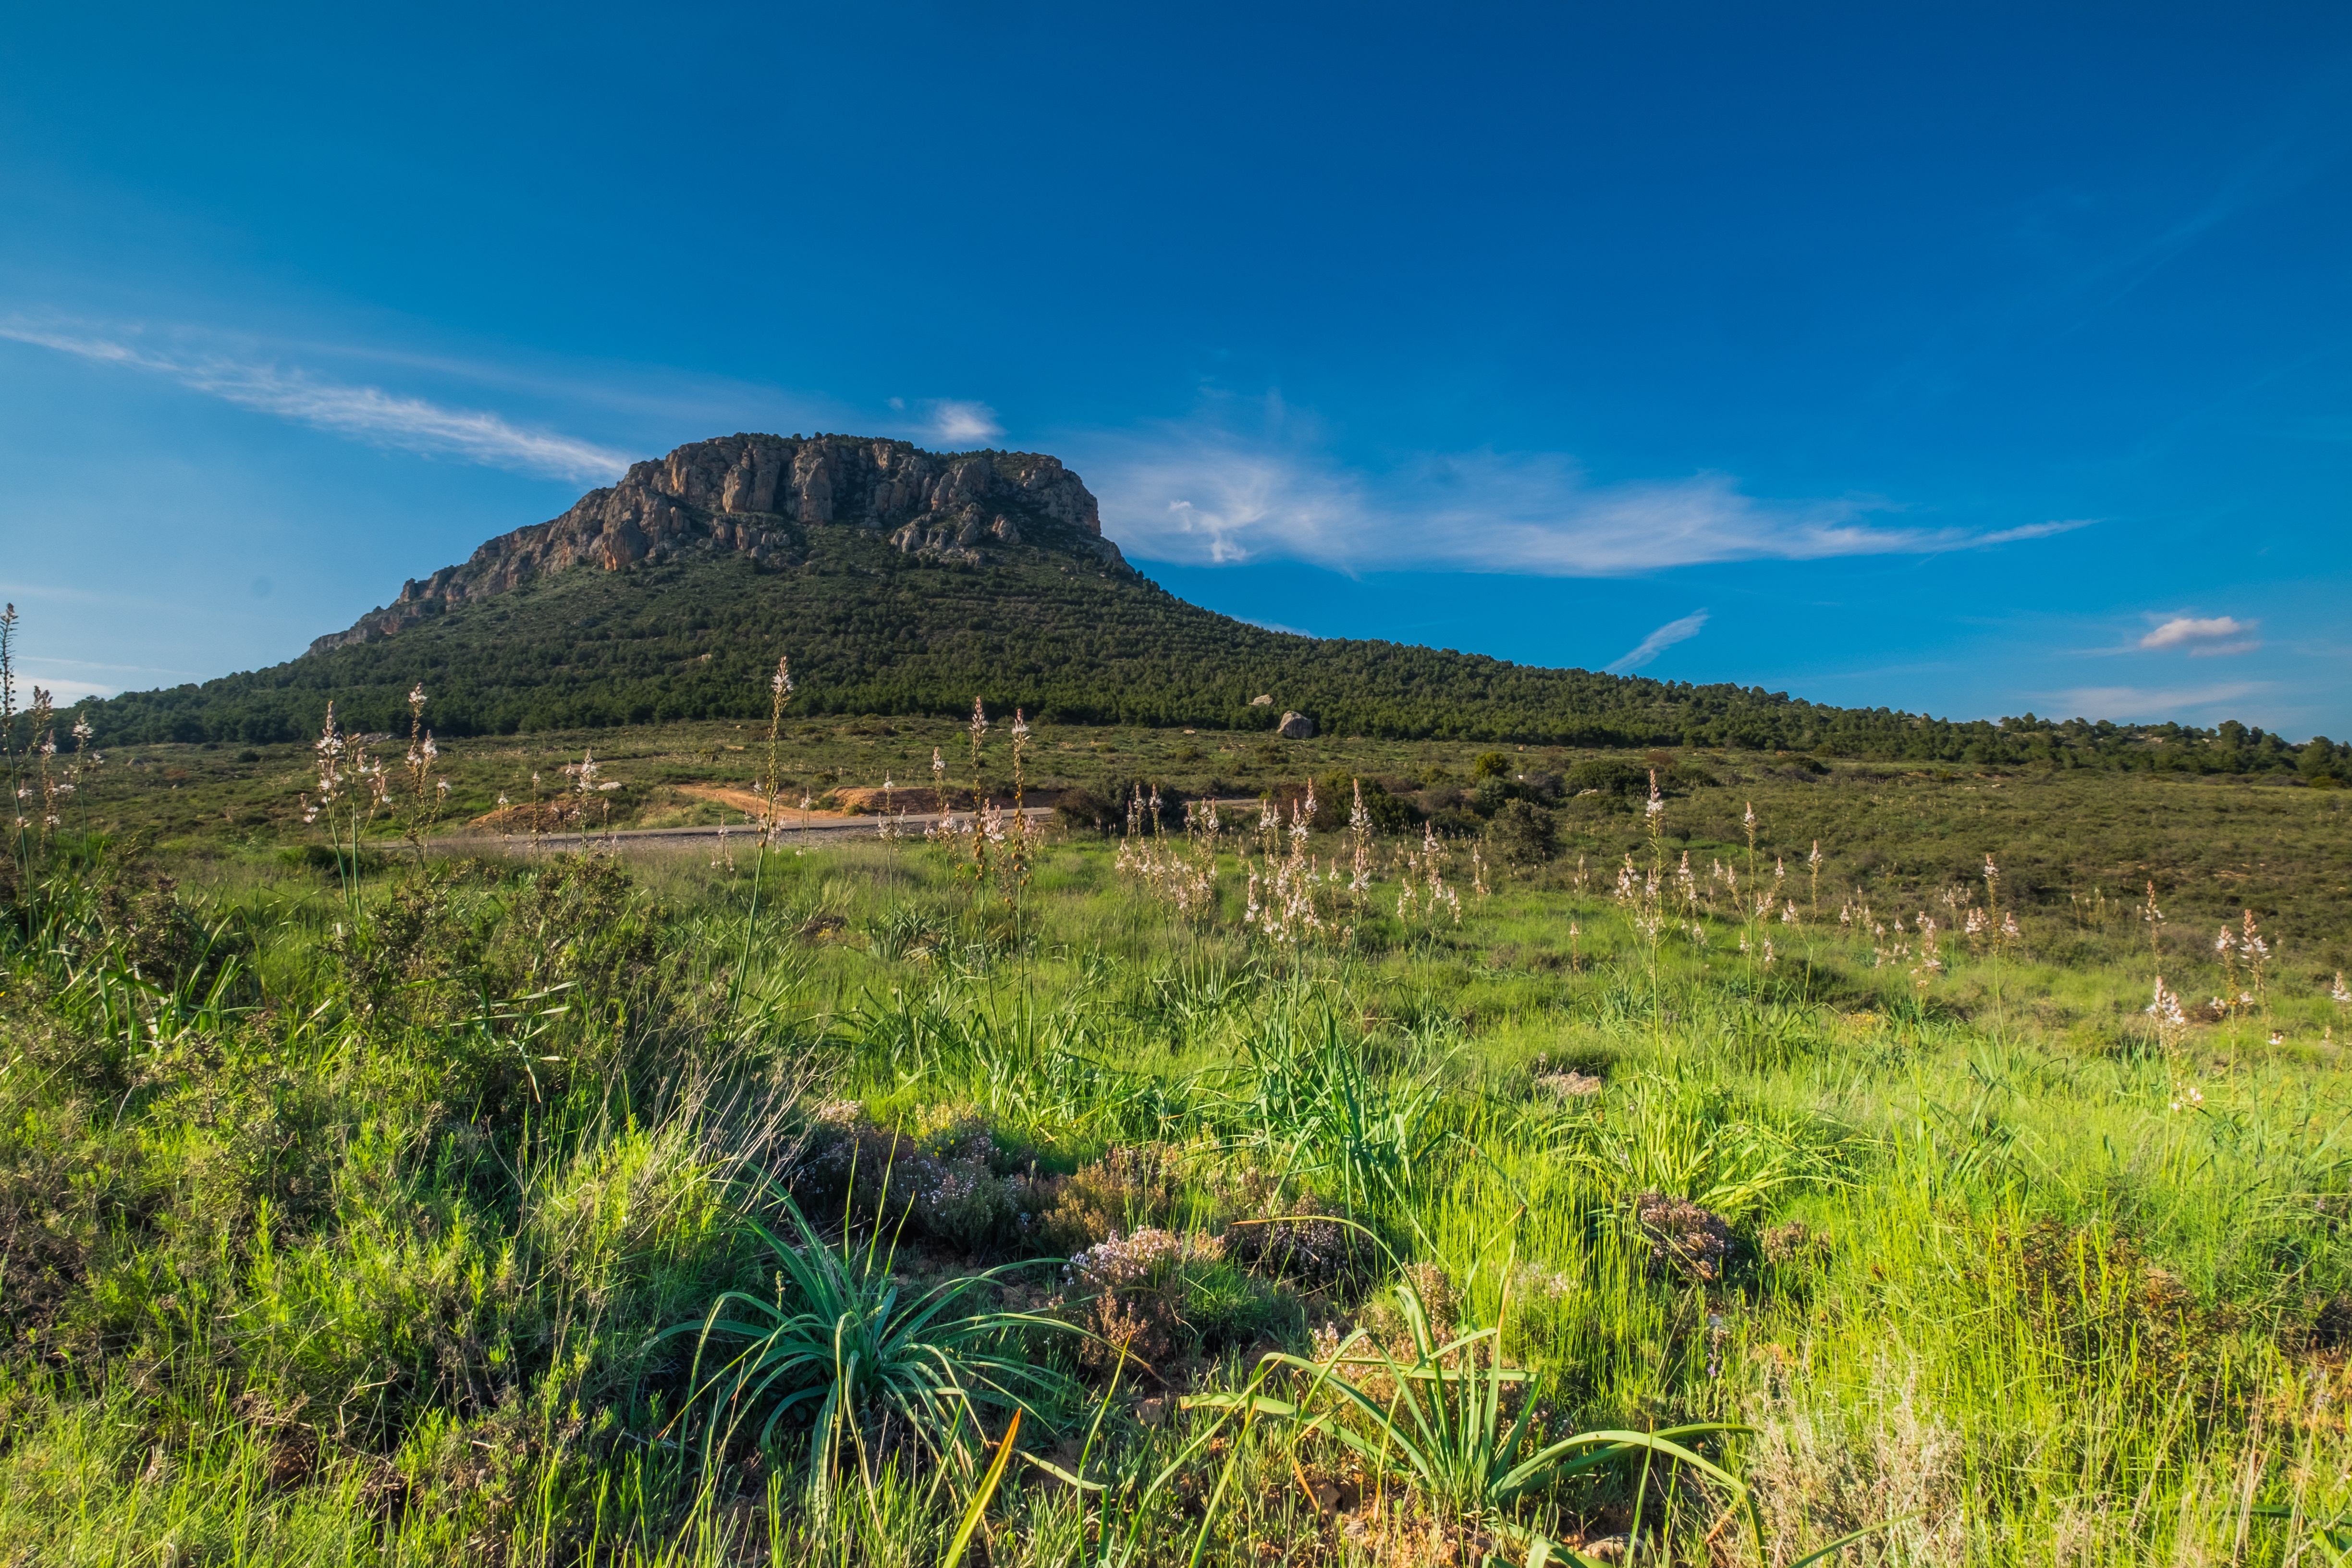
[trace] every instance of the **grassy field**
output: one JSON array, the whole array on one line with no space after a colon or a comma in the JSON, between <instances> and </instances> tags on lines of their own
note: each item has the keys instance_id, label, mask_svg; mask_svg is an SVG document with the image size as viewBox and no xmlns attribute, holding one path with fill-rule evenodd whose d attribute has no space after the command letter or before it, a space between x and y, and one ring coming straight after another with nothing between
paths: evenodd
<instances>
[{"instance_id":1,"label":"grassy field","mask_svg":"<svg viewBox=\"0 0 2352 1568\"><path fill-rule=\"evenodd\" d=\"M1478 802L1477 759L1495 756L1506 775L1574 780L1579 766L1613 771L1612 789L1588 797L1564 787L1539 804L1556 814L1563 861L1605 872L1643 838L1637 797L1645 769L1667 769L1669 847L1706 859L1746 851L1742 814L1752 805L1764 824L1761 849L1795 866L1818 844L1834 865L1834 887L1916 903L1978 879L1984 853L1999 856L2013 900L2079 924L2117 931L2136 925L2148 882L2184 949L2189 925L2215 926L2252 907L2311 972L2352 964L2344 900L2352 884L2352 791L2306 787L2295 774L2192 776L2060 769L1981 770L1820 761L1784 753L1693 751L1621 752L1323 737L1303 742L1230 732L1051 727L1029 751L1029 786L1047 801L1070 787L1118 798L1139 783L1177 795L1293 794L1308 779L1380 781L1449 835L1483 833L1494 806ZM561 805L575 822L618 828L744 820L742 812L687 795L680 786L745 787L761 780L768 762L763 725L726 722L446 742L435 772L452 787L428 812L435 835L462 834L505 801ZM126 747L86 772L65 822L187 858L231 861L321 840L302 816L318 785L312 748L165 745ZM960 722L905 718L786 723L777 773L787 803L845 788L930 787L936 752L957 799L970 798L969 736ZM604 790L583 802L562 770L593 755ZM375 750L397 773L408 737L378 737ZM378 812L369 831L392 840L401 811ZM998 754L991 792L1002 797L1010 779Z\"/></svg>"},{"instance_id":2,"label":"grassy field","mask_svg":"<svg viewBox=\"0 0 2352 1568\"><path fill-rule=\"evenodd\" d=\"M574 745L447 747L429 789L379 810L356 878L294 800L317 785L308 749L136 748L84 774L57 832L21 840L0 935L0 1563L992 1563L1797 1562L1858 1530L1845 1563L2333 1563L2352 1538L2344 1358L2352 1342L2352 1086L2343 1071L2346 829L2340 790L2050 772L1940 774L1737 753L1587 755L1441 746L1093 730L1034 737L1032 788L1295 795L1307 778L1385 780L1389 833L1323 813L1152 835L690 849L533 859L525 837L419 855L396 835L408 799L422 837L564 780ZM730 725L598 734L597 818L622 826L716 809L664 791L759 776L766 736ZM792 791L929 780L933 746L969 782L962 730L896 721L786 726L779 767ZM1656 764L1668 787L1654 815L1623 782Z\"/></svg>"}]
</instances>

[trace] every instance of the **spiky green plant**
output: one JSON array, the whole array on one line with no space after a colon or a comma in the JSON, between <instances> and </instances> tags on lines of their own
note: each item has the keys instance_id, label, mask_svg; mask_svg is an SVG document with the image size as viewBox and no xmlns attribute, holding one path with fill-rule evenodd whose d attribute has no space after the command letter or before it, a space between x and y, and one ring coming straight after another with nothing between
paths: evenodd
<instances>
[{"instance_id":1,"label":"spiky green plant","mask_svg":"<svg viewBox=\"0 0 2352 1568\"><path fill-rule=\"evenodd\" d=\"M872 1438L885 1419L902 1428L925 1458L943 1469L967 1469L983 1434L983 1408L1040 1412L1029 1395L1060 1395L1067 1378L1032 1358L1019 1342L1024 1331L1074 1331L1059 1321L1018 1311L955 1311L977 1290L1024 1266L1013 1264L947 1281L908 1296L877 1237L827 1244L785 1193L772 1193L797 1245L754 1219L745 1223L774 1257L778 1288L772 1300L740 1290L721 1291L701 1321L673 1326L661 1336L697 1335L695 1394L705 1405L705 1468L744 1422L765 1407L757 1441L770 1445L788 1415L811 1415L806 1482L811 1506L821 1512L827 1504L831 1477L846 1452L854 1452L866 1484L873 1484ZM700 1373L703 1354L713 1339L743 1341L743 1346L707 1377Z\"/></svg>"},{"instance_id":2,"label":"spiky green plant","mask_svg":"<svg viewBox=\"0 0 2352 1568\"><path fill-rule=\"evenodd\" d=\"M1570 1476L1640 1456L1685 1465L1720 1486L1742 1507L1751 1507L1744 1482L1688 1447L1696 1439L1741 1434L1748 1429L1733 1423L1694 1423L1650 1433L1609 1429L1578 1433L1523 1455L1538 1405L1522 1399L1517 1417L1505 1426L1506 1389L1527 1384L1530 1373L1505 1363L1500 1321L1440 1342L1421 1293L1408 1279L1399 1289L1398 1304L1412 1347L1411 1360L1400 1359L1360 1326L1328 1353L1316 1359L1273 1352L1260 1364L1304 1373L1308 1384L1300 1398L1284 1401L1254 1392L1199 1396L1185 1403L1193 1408L1229 1409L1242 1405L1336 1438L1380 1474L1401 1469L1440 1516L1483 1525L1546 1554L1556 1550L1541 1532L1516 1518L1532 1494ZM1380 1399L1361 1384L1378 1379L1394 1391Z\"/></svg>"}]
</instances>

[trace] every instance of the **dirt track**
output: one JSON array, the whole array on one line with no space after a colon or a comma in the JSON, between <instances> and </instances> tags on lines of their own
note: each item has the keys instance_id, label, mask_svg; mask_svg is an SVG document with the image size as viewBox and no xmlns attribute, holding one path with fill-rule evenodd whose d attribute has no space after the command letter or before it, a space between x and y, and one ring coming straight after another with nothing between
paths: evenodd
<instances>
[{"instance_id":1,"label":"dirt track","mask_svg":"<svg viewBox=\"0 0 2352 1568\"><path fill-rule=\"evenodd\" d=\"M606 843L656 845L724 837L749 849L758 843L757 828L741 824L602 831L566 831L538 834L489 830L444 836L432 840L434 847L446 851L495 847L509 849L562 851ZM877 837L885 818L878 816L847 817L812 816L803 828L796 812L787 812L773 841L779 847L858 837ZM917 837L940 819L937 815L908 815L887 818L898 832ZM1051 817L1052 807L1031 807L1024 814L1034 822ZM946 814L956 824L969 823L970 812Z\"/></svg>"}]
</instances>

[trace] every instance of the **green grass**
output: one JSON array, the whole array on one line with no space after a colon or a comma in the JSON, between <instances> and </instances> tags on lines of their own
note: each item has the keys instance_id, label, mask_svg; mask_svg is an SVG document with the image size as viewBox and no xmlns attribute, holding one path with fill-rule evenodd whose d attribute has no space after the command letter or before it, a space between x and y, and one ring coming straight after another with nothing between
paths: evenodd
<instances>
[{"instance_id":1,"label":"green grass","mask_svg":"<svg viewBox=\"0 0 2352 1568\"><path fill-rule=\"evenodd\" d=\"M1150 1231L1181 1265L1026 1266L954 1294L972 1366L1035 1368L1019 1447L982 1510L989 1563L1421 1561L1433 1525L1525 1558L1505 1525L1578 1547L1639 1529L1648 1560L1788 1562L1858 1528L1850 1563L2309 1562L2319 1526L2352 1509L2343 1364L2352 1336L2352 1086L2339 1055L2341 793L2049 773L1937 778L1857 768L1782 778L1769 756L1685 755L1717 781L1668 802L1664 856L1748 866L1740 807L1752 797L1797 920L1746 926L1718 885L1650 949L1611 894L1640 822L1602 796L1563 805L1564 858L1476 895L1457 853L1462 921L1399 922L1395 840L1363 909L1324 883L1332 942L1294 949L1251 939L1230 854L1213 917L1182 921L1121 878L1097 840L1047 845L1014 914L938 847L869 842L769 856L751 931L751 855L653 848L625 862L390 857L363 878L356 921L331 873L279 856L295 834L257 824L248 842L172 826L163 796L276 801L294 756L246 764L189 751L184 788L94 793L89 811L188 836L169 854L60 837L10 889L0 1006L0 1562L934 1563L975 1493L1002 1407L940 1459L870 1400L824 1463L814 1258L774 1193L782 1183L844 1258L876 1260L910 1302L951 1281ZM1454 1347L1489 1376L1421 1380L1430 1397L1478 1403L1442 1485L1379 1447L1380 1417L1326 1391L1305 1423L1228 1393L1298 1405L1297 1370L1357 1332L1366 1398ZM2168 917L2157 958L2193 1003L2221 989L2209 925L2252 908L2279 945L2260 1009L2195 1023L2168 1054L2143 1016L2154 972L2132 892L2152 877ZM1476 1519L1478 1488L1578 1435L1707 1427L1685 1439L1738 1486L1653 1450L1513 1485L1506 1518ZM1982 893L1981 855L1996 854L2022 942L2000 956L1954 934L1943 888ZM791 1325L790 1391L712 1378L756 1334L700 1336L717 1305L754 1329ZM1182 737L1059 731L1072 782L1155 767ZM1462 749L1313 742L1313 768L1470 773ZM1837 919L1858 901L1944 924L1940 973ZM929 755L929 732L835 733L807 738L802 769ZM1125 1355L1034 1317L1137 1333ZM516 762L458 749L462 792ZM1818 837L1829 857L1817 912L1800 858ZM845 1274L841 1300L874 1308L885 1277ZM803 1484L814 1461L840 1484L822 1509ZM616 773L667 763L615 747Z\"/></svg>"}]
</instances>

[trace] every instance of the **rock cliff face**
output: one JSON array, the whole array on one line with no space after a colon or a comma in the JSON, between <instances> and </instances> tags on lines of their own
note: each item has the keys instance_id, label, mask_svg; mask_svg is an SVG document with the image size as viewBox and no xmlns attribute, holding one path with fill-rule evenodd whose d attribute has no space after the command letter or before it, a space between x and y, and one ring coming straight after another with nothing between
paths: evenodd
<instances>
[{"instance_id":1,"label":"rock cliff face","mask_svg":"<svg viewBox=\"0 0 2352 1568\"><path fill-rule=\"evenodd\" d=\"M1129 570L1114 543L1102 538L1097 498L1053 456L988 451L958 455L930 454L902 441L835 436L810 438L740 434L682 446L662 459L635 463L617 485L591 491L562 516L485 542L467 562L405 584L394 604L371 613L348 631L320 637L310 647L312 656L396 633L455 605L505 592L541 575L587 564L613 572L641 563L731 552L782 566L798 562L809 527L852 526L882 533L902 552L984 565L988 548L1024 544L1060 549L1116 571Z\"/></svg>"}]
</instances>

